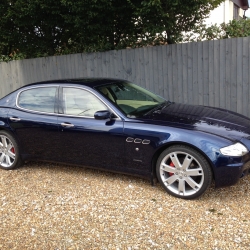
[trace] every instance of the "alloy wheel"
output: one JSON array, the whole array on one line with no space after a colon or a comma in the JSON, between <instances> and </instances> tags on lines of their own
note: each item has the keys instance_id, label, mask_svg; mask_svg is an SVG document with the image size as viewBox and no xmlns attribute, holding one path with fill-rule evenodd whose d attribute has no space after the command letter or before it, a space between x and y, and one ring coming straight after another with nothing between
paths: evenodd
<instances>
[{"instance_id":1,"label":"alloy wheel","mask_svg":"<svg viewBox=\"0 0 250 250\"><path fill-rule=\"evenodd\" d=\"M195 195L202 188L204 181L204 172L198 160L192 155L185 152L179 151L175 151L168 154L164 157L160 163L160 167L159 171L161 180L164 185L170 192L175 194L179 196L188 196Z\"/></svg>"},{"instance_id":2,"label":"alloy wheel","mask_svg":"<svg viewBox=\"0 0 250 250\"><path fill-rule=\"evenodd\" d=\"M15 150L14 146L12 142L9 138L4 135L1 135L0 138L0 164L3 168L4 167L8 168L12 166L15 160L16 154L15 155Z\"/></svg>"}]
</instances>

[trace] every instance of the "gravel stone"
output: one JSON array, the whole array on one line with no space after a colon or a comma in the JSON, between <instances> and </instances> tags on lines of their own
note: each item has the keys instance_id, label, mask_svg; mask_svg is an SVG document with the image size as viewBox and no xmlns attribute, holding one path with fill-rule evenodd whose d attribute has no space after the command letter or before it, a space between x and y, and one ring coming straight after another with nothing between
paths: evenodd
<instances>
[{"instance_id":1,"label":"gravel stone","mask_svg":"<svg viewBox=\"0 0 250 250\"><path fill-rule=\"evenodd\" d=\"M238 182L235 186L217 189L211 187L200 199L191 201L178 199L167 194L159 184L152 186L149 181L134 177L79 167L46 163L37 163L29 162L20 169L11 171L0 170L0 249L52 249L56 250L73 249L108 249L121 250L150 249L211 249L215 250L228 249L250 249L250 200L249 196L250 188L250 177L246 176Z\"/></svg>"}]
</instances>

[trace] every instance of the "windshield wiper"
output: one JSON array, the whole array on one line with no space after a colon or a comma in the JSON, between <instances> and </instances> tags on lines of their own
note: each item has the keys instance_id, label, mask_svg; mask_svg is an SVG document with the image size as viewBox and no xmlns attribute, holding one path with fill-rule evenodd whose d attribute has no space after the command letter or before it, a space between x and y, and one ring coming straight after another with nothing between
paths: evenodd
<instances>
[{"instance_id":1,"label":"windshield wiper","mask_svg":"<svg viewBox=\"0 0 250 250\"><path fill-rule=\"evenodd\" d=\"M173 102L167 101L164 102L158 105L143 115L144 116L148 115L152 113L162 113L160 112L172 103Z\"/></svg>"}]
</instances>

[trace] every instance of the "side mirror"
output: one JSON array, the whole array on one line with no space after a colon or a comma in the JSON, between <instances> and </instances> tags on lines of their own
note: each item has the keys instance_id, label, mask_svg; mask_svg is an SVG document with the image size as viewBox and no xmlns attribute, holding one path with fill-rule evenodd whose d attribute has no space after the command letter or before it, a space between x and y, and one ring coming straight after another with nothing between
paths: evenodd
<instances>
[{"instance_id":1,"label":"side mirror","mask_svg":"<svg viewBox=\"0 0 250 250\"><path fill-rule=\"evenodd\" d=\"M111 119L112 115L112 113L110 111L106 110L101 110L103 111L99 111L95 112L94 117L94 118L98 120L102 120Z\"/></svg>"}]
</instances>

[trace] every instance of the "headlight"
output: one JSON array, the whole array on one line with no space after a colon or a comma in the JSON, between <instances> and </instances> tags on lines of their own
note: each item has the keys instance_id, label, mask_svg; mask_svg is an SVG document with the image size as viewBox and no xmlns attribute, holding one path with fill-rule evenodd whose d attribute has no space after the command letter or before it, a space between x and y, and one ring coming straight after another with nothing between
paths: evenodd
<instances>
[{"instance_id":1,"label":"headlight","mask_svg":"<svg viewBox=\"0 0 250 250\"><path fill-rule=\"evenodd\" d=\"M241 143L237 143L232 145L231 145L220 149L220 151L223 155L232 156L242 156L248 153L248 149L243 145Z\"/></svg>"}]
</instances>

